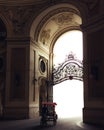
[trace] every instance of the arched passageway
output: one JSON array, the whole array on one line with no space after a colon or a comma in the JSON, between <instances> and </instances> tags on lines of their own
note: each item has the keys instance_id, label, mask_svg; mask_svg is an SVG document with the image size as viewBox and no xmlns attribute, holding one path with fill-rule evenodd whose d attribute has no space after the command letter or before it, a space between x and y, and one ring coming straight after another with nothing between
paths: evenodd
<instances>
[{"instance_id":1,"label":"arched passageway","mask_svg":"<svg viewBox=\"0 0 104 130\"><path fill-rule=\"evenodd\" d=\"M54 82L53 91L53 100L58 104L56 108L56 112L58 113L59 117L69 118L70 117L82 117L83 99L83 65L82 61L83 59L83 55L82 36L82 32L78 30L73 30L66 33L65 33L61 36L59 38L56 42L53 52L54 52L54 57L53 61L54 63L53 78ZM59 51L60 50L62 51Z\"/></svg>"},{"instance_id":2,"label":"arched passageway","mask_svg":"<svg viewBox=\"0 0 104 130\"><path fill-rule=\"evenodd\" d=\"M53 60L53 47L56 42L56 40L60 38L61 35L65 33L67 36L67 32L74 30L79 31L81 30L80 26L82 23L81 15L79 10L74 5L65 3L66 4L61 4L58 5L57 3L53 8L53 6L49 8L45 11L42 12L36 19L33 23L31 27L31 31L30 34L33 38L34 39L36 44L40 47L38 51L39 55L39 57L44 57L47 61L46 68L45 72L39 73L38 74L36 77L43 76L41 77L46 77L46 79L48 82L49 83L47 87L48 97L48 101L52 101L53 99L53 95L52 88L53 90L52 84L51 84L53 80L52 78ZM64 53L60 51L59 50L61 50L65 47L68 49L64 51L67 51L66 55L68 55L73 49L72 45L70 46L70 50L69 50L67 46L66 47L67 42L69 42L70 37L65 40L67 41L63 41L64 45L61 46L61 49L59 49L58 48L59 55ZM65 55L61 55L59 59L58 57L59 61L60 59L64 60L62 59L66 58L61 56L65 56ZM74 37L70 39L75 39L75 37ZM76 52L80 50L78 50L76 49ZM39 21L41 22L36 22ZM44 54L43 52L44 49ZM42 51L41 49L42 47ZM81 50L79 51L81 52ZM48 62L49 60L49 64ZM41 95L40 93L39 95ZM40 100L40 97L39 98Z\"/></svg>"}]
</instances>

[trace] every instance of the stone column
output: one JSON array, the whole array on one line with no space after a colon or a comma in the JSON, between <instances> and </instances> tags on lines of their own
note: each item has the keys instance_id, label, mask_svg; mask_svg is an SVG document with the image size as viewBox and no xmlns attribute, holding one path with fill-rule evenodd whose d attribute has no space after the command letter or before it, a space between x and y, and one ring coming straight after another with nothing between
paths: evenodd
<instances>
[{"instance_id":1,"label":"stone column","mask_svg":"<svg viewBox=\"0 0 104 130\"><path fill-rule=\"evenodd\" d=\"M30 52L29 47L30 39L28 38L10 38L8 39L7 40L7 52L6 75L6 84L5 93L6 97L5 100L4 117L7 118L19 119L24 118L28 118L29 116L29 50Z\"/></svg>"},{"instance_id":2,"label":"stone column","mask_svg":"<svg viewBox=\"0 0 104 130\"><path fill-rule=\"evenodd\" d=\"M38 77L38 68L39 70L38 65L38 57L37 50L35 46L36 45L31 43L30 48L30 55L29 53L30 57L30 59L29 63L30 61L29 72L29 118L37 118L39 115L39 92Z\"/></svg>"},{"instance_id":3,"label":"stone column","mask_svg":"<svg viewBox=\"0 0 104 130\"><path fill-rule=\"evenodd\" d=\"M49 55L50 62L49 63L49 79L50 81L48 90L50 91L48 91L49 95L48 93L49 97L49 101L53 101L53 79L52 75L53 71L53 55L52 51Z\"/></svg>"},{"instance_id":4,"label":"stone column","mask_svg":"<svg viewBox=\"0 0 104 130\"><path fill-rule=\"evenodd\" d=\"M84 100L83 117L83 122L88 123L104 124L104 21L102 17L98 17L100 18L94 19L87 24L82 26L83 33L83 37L84 41L83 40L84 56L83 64L84 82Z\"/></svg>"}]
</instances>

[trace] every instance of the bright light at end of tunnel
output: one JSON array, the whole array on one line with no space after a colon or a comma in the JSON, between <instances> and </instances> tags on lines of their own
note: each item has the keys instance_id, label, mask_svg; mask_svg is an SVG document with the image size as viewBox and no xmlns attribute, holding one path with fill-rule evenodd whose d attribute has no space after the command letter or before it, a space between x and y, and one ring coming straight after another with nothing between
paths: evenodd
<instances>
[{"instance_id":1,"label":"bright light at end of tunnel","mask_svg":"<svg viewBox=\"0 0 104 130\"><path fill-rule=\"evenodd\" d=\"M83 58L83 54L82 39L82 32L77 30L73 31L70 31L65 33L60 37L59 38L56 42L54 46L54 51L53 49L54 57L54 61L53 59L54 65L58 66L57 65L58 63L62 63L66 56L67 55L71 52L72 52L76 55L77 59L82 60Z\"/></svg>"},{"instance_id":2,"label":"bright light at end of tunnel","mask_svg":"<svg viewBox=\"0 0 104 130\"><path fill-rule=\"evenodd\" d=\"M71 81L67 80L68 81L65 81L59 84L54 86L53 93L54 102L58 103L57 104L56 109L56 113L57 113L59 117L64 118L76 117L80 117L82 116L83 100L83 83L82 81L72 80Z\"/></svg>"},{"instance_id":3,"label":"bright light at end of tunnel","mask_svg":"<svg viewBox=\"0 0 104 130\"><path fill-rule=\"evenodd\" d=\"M78 117L82 117L83 99L83 82L78 80L68 80L54 86L53 87L53 101L57 103L56 110L57 113L59 117L63 118ZM81 61L83 60L83 54L82 37L82 32L77 30L73 30L65 33L59 37L55 44L53 52L54 53L54 57L53 62L56 67L59 63L61 63L66 60L65 59L66 55L68 55L71 51L74 55L75 53L76 58Z\"/></svg>"}]
</instances>

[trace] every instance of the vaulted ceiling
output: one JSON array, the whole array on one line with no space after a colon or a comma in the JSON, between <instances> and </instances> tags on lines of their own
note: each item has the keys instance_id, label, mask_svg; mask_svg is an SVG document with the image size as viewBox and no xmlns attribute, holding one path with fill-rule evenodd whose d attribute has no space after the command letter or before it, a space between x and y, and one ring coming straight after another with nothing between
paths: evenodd
<instances>
[{"instance_id":1,"label":"vaulted ceiling","mask_svg":"<svg viewBox=\"0 0 104 130\"><path fill-rule=\"evenodd\" d=\"M13 26L14 24L13 20L14 21L17 21L21 30L22 26L21 24L24 23L24 17L21 18L21 16L24 16L26 11L29 11L24 9L22 11L22 5L37 4L43 5L45 6L47 4L46 8L43 8L43 9L34 20L34 21L31 27L30 35L33 39L37 43L41 45L47 49L48 51L49 49L51 44L55 42L59 36L65 32L70 30L73 29L79 29L81 24L82 24L82 20L80 15L80 11L74 6L71 4L64 3L54 4L54 7L53 4L50 2L58 1L60 0L0 0L0 6L1 4L5 5L16 5L17 10L13 9L12 8L14 6L11 6L11 8L10 10L8 7L7 18L9 13L10 17L12 13L13 19L11 22L13 22ZM32 12L34 12L34 8L36 8L36 6L33 6L32 8ZM15 24L14 29L18 29L18 25L17 27ZM49 4L50 3L53 5L49 6ZM38 10L37 12L39 11L39 7ZM20 7L17 6L20 5ZM42 6L38 6L40 7ZM19 9L19 13L18 11Z\"/></svg>"},{"instance_id":2,"label":"vaulted ceiling","mask_svg":"<svg viewBox=\"0 0 104 130\"><path fill-rule=\"evenodd\" d=\"M35 20L31 28L31 30L33 30L34 27L34 32L32 31L31 35L31 37L33 33L34 34L33 36L36 42L44 47L48 49L50 48L50 45L54 46L53 45L59 36L66 32L70 30L76 29L80 29L80 25L82 24L82 21L79 10L74 6L70 4L61 4L57 5L54 5L54 8L53 6L49 8L41 13L39 15Z\"/></svg>"},{"instance_id":3,"label":"vaulted ceiling","mask_svg":"<svg viewBox=\"0 0 104 130\"><path fill-rule=\"evenodd\" d=\"M81 20L80 16L77 16L79 15L72 13L74 12L63 12L59 13L55 15L49 19L47 21L43 26L41 29L38 41L39 41L44 44L47 45L49 45L51 41L52 41L55 36L59 37L61 34L72 29L79 29L79 25L80 26L82 21Z\"/></svg>"}]
</instances>

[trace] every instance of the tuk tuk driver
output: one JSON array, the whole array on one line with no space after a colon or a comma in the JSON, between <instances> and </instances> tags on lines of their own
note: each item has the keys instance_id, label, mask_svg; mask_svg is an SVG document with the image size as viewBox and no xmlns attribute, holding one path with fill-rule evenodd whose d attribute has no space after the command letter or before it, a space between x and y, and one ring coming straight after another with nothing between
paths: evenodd
<instances>
[{"instance_id":1,"label":"tuk tuk driver","mask_svg":"<svg viewBox=\"0 0 104 130\"><path fill-rule=\"evenodd\" d=\"M42 108L42 117L45 117L47 115L48 111L47 105L45 103L44 106Z\"/></svg>"}]
</instances>

